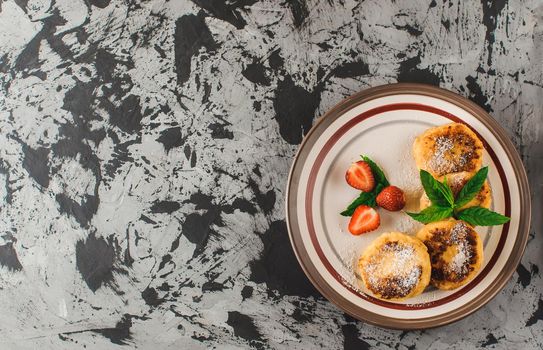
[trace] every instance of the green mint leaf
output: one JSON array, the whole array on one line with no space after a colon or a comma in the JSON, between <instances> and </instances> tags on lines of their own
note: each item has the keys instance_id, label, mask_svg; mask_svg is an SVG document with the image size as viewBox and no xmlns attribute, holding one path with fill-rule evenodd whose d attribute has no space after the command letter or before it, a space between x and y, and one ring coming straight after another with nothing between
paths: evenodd
<instances>
[{"instance_id":1,"label":"green mint leaf","mask_svg":"<svg viewBox=\"0 0 543 350\"><path fill-rule=\"evenodd\" d=\"M509 222L510 218L482 207L471 207L457 213L456 216L457 218L466 222L474 226L487 226L500 225Z\"/></svg>"},{"instance_id":2,"label":"green mint leaf","mask_svg":"<svg viewBox=\"0 0 543 350\"><path fill-rule=\"evenodd\" d=\"M420 170L420 177L422 185L428 197L431 201L433 205L444 207L448 207L453 206L444 194L448 192L444 189L449 187L445 186L434 178L431 174L424 170Z\"/></svg>"},{"instance_id":3,"label":"green mint leaf","mask_svg":"<svg viewBox=\"0 0 543 350\"><path fill-rule=\"evenodd\" d=\"M488 173L488 167L483 167L465 184L458 194L455 201L455 207L458 208L463 206L471 201L475 197L482 187L487 177Z\"/></svg>"},{"instance_id":4,"label":"green mint leaf","mask_svg":"<svg viewBox=\"0 0 543 350\"><path fill-rule=\"evenodd\" d=\"M367 205L371 207L376 207L376 200L375 202L377 196L381 191L384 187L382 184L377 184L374 189L370 192L361 192L359 196L342 212L341 211L340 215L345 216L352 216L356 208L361 205Z\"/></svg>"},{"instance_id":5,"label":"green mint leaf","mask_svg":"<svg viewBox=\"0 0 543 350\"><path fill-rule=\"evenodd\" d=\"M454 195L449 185L448 184L447 178L445 175L443 183L440 183L439 188L440 192L442 193L446 200L449 204L449 206L453 207L454 205Z\"/></svg>"},{"instance_id":6,"label":"green mint leaf","mask_svg":"<svg viewBox=\"0 0 543 350\"><path fill-rule=\"evenodd\" d=\"M433 205L426 208L418 213L413 213L407 212L407 214L416 220L422 223L426 224L431 222L438 221L442 220L451 216L454 210L450 207L442 207Z\"/></svg>"},{"instance_id":7,"label":"green mint leaf","mask_svg":"<svg viewBox=\"0 0 543 350\"><path fill-rule=\"evenodd\" d=\"M375 178L376 184L382 184L383 188L388 186L390 185L384 173L380 167L372 160L368 157L363 155L361 155L362 159L369 165Z\"/></svg>"}]
</instances>

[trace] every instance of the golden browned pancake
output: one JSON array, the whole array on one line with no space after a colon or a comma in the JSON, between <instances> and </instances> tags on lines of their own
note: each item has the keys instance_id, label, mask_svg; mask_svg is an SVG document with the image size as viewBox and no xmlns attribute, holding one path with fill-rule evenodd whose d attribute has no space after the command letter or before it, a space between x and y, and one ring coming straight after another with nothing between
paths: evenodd
<instances>
[{"instance_id":1,"label":"golden browned pancake","mask_svg":"<svg viewBox=\"0 0 543 350\"><path fill-rule=\"evenodd\" d=\"M428 224L417 233L417 237L427 246L430 257L432 270L430 283L440 289L447 290L458 288L473 279L478 272L483 262L483 247L481 239L473 227L462 221L451 219L449 220L435 222Z\"/></svg>"},{"instance_id":2,"label":"golden browned pancake","mask_svg":"<svg viewBox=\"0 0 543 350\"><path fill-rule=\"evenodd\" d=\"M429 283L431 270L429 257L426 246L416 238L399 232L383 233L369 245L363 253L358 262L358 269L364 284L377 298L389 300L403 300L420 294Z\"/></svg>"},{"instance_id":3,"label":"golden browned pancake","mask_svg":"<svg viewBox=\"0 0 543 350\"><path fill-rule=\"evenodd\" d=\"M462 188L475 173L463 172L459 172L445 175L438 178L437 180L442 181L445 176L447 177L447 181L455 197L456 197ZM488 181L485 181L478 194L469 202L460 208L463 209L470 207L476 206L480 206L485 208L489 208L491 204L491 189ZM424 191L420 199L420 211L431 205L431 202Z\"/></svg>"},{"instance_id":4,"label":"golden browned pancake","mask_svg":"<svg viewBox=\"0 0 543 350\"><path fill-rule=\"evenodd\" d=\"M426 170L436 178L449 173L462 172L475 172L482 166L483 145L481 141L474 132L465 125L460 123L452 123L441 126L430 128L416 138L413 147L413 152L418 169Z\"/></svg>"}]
</instances>

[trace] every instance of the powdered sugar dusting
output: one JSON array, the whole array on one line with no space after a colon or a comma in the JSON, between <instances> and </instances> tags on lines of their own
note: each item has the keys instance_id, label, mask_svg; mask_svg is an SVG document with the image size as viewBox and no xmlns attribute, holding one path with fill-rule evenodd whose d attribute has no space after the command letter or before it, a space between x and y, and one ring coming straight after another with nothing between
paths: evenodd
<instances>
[{"instance_id":1,"label":"powdered sugar dusting","mask_svg":"<svg viewBox=\"0 0 543 350\"><path fill-rule=\"evenodd\" d=\"M416 136L412 136L407 139L404 147L402 147L402 152L398 161L397 172L396 170L391 178L391 182L403 190L406 200L405 211L419 211L419 199L423 192L419 176L418 170L415 166L412 150L412 145ZM419 227L416 222L406 215L399 215L397 230L402 232L413 233L414 226Z\"/></svg>"},{"instance_id":2,"label":"powdered sugar dusting","mask_svg":"<svg viewBox=\"0 0 543 350\"><path fill-rule=\"evenodd\" d=\"M472 170L465 168L474 156L474 154L470 147L475 147L474 142L470 137L460 132L453 136L439 136L435 138L435 146L432 155L427 163L428 168L435 174L440 175L466 170ZM462 149L460 154L455 148L455 144L462 144L468 147L466 149Z\"/></svg>"},{"instance_id":3,"label":"powdered sugar dusting","mask_svg":"<svg viewBox=\"0 0 543 350\"><path fill-rule=\"evenodd\" d=\"M342 263L346 270L346 274L342 274L343 282L355 290L360 291L360 277L357 268L358 263L359 255L358 249L352 245L344 248L340 255Z\"/></svg>"},{"instance_id":4,"label":"powdered sugar dusting","mask_svg":"<svg viewBox=\"0 0 543 350\"><path fill-rule=\"evenodd\" d=\"M440 136L436 138L434 151L432 156L428 162L428 166L436 173L445 173L450 172L450 169L453 165L448 154L453 149L454 145L453 141L449 137Z\"/></svg>"},{"instance_id":5,"label":"powdered sugar dusting","mask_svg":"<svg viewBox=\"0 0 543 350\"><path fill-rule=\"evenodd\" d=\"M408 295L417 284L422 273L421 268L417 263L416 254L413 247L400 244L396 242L391 242L384 245L379 253L373 256L367 264L363 268L371 289L385 297L402 297Z\"/></svg>"},{"instance_id":6,"label":"powdered sugar dusting","mask_svg":"<svg viewBox=\"0 0 543 350\"><path fill-rule=\"evenodd\" d=\"M457 222L451 231L451 243L455 244L457 251L453 258L447 267L450 271L455 273L459 275L463 275L467 273L469 268L469 263L472 253L467 241L466 237L469 231L469 229L464 222Z\"/></svg>"},{"instance_id":7,"label":"powdered sugar dusting","mask_svg":"<svg viewBox=\"0 0 543 350\"><path fill-rule=\"evenodd\" d=\"M413 234L413 235L421 229L424 225L411 218L411 217L407 215L402 213L402 215L399 215L397 219L395 221L395 226L397 231L409 234Z\"/></svg>"}]
</instances>

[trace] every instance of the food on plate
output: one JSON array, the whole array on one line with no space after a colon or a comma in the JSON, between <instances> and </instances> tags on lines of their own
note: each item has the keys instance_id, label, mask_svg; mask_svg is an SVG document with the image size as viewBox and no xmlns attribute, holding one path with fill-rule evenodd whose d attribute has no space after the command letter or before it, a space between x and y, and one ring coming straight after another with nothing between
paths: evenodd
<instances>
[{"instance_id":1,"label":"food on plate","mask_svg":"<svg viewBox=\"0 0 543 350\"><path fill-rule=\"evenodd\" d=\"M378 212L373 208L369 206L365 205L359 205L355 210L350 220L348 228L350 232L354 235L359 235L368 232L372 231L378 228L380 224L380 217Z\"/></svg>"},{"instance_id":2,"label":"food on plate","mask_svg":"<svg viewBox=\"0 0 543 350\"><path fill-rule=\"evenodd\" d=\"M488 166L482 167L483 144L476 134L464 124L451 123L442 126L432 127L417 137L413 145L414 154L424 192L420 199L421 212L417 213L406 212L412 218L426 225L414 236L398 232L384 233L367 246L358 261L357 268L365 288L379 299L400 301L419 295L430 284L442 290L451 290L466 284L476 276L483 263L483 242L473 226L484 226L499 225L508 222L510 218L490 210L492 198L490 185L487 180ZM381 222L378 207L394 212L402 210L406 204L406 197L401 189L390 184L381 168L370 158L362 155L362 160L352 163L344 176L349 185L362 191L340 215L351 216L348 227L353 236L377 230Z\"/></svg>"},{"instance_id":3,"label":"food on plate","mask_svg":"<svg viewBox=\"0 0 543 350\"><path fill-rule=\"evenodd\" d=\"M346 180L349 185L354 188L360 190L364 192L370 192L375 186L375 180L370 166L367 162L363 161L358 161L351 164L345 175Z\"/></svg>"},{"instance_id":4,"label":"food on plate","mask_svg":"<svg viewBox=\"0 0 543 350\"><path fill-rule=\"evenodd\" d=\"M369 192L362 191L357 198L356 198L349 204L347 208L340 213L340 215L345 216L352 216L356 208L361 205L364 205L372 207L376 207L376 196L380 193L382 189L390 185L384 173L380 167L367 156L361 156L364 162L370 167L370 171L375 182L374 188ZM348 183L349 181L348 176L349 172L348 170L346 177Z\"/></svg>"},{"instance_id":5,"label":"food on plate","mask_svg":"<svg viewBox=\"0 0 543 350\"><path fill-rule=\"evenodd\" d=\"M352 163L346 173L345 179L349 185L362 191L358 197L340 214L344 216L351 216L348 227L350 232L354 235L358 235L375 230L380 226L380 217L375 207L380 206L385 209L391 211L400 211L405 205L405 197L403 191L395 186L391 186L381 168L368 157L362 156L363 160Z\"/></svg>"},{"instance_id":6,"label":"food on plate","mask_svg":"<svg viewBox=\"0 0 543 350\"><path fill-rule=\"evenodd\" d=\"M463 209L477 206L485 208L490 208L492 198L491 195L491 189L487 180L485 180L481 188L470 201L458 208L459 209ZM456 198L460 191L469 180L473 177L474 173L464 172L446 174L448 184L455 198ZM424 192L420 199L420 211L430 206L431 202L426 193ZM445 180L443 175L436 180L443 182Z\"/></svg>"},{"instance_id":7,"label":"food on plate","mask_svg":"<svg viewBox=\"0 0 543 350\"><path fill-rule=\"evenodd\" d=\"M377 195L376 200L377 205L389 211L398 211L404 208L406 201L405 196L402 190L394 185L386 187Z\"/></svg>"},{"instance_id":8,"label":"food on plate","mask_svg":"<svg viewBox=\"0 0 543 350\"><path fill-rule=\"evenodd\" d=\"M449 290L457 288L465 284L474 278L480 269L483 261L483 245L480 237L473 227L462 221L452 219L430 223L426 225L417 233L417 237L421 240L428 249L431 262L431 284L436 287L443 290Z\"/></svg>"},{"instance_id":9,"label":"food on plate","mask_svg":"<svg viewBox=\"0 0 543 350\"><path fill-rule=\"evenodd\" d=\"M442 182L437 180L429 173L424 170L420 170L420 178L427 197L431 201L431 205L425 208L418 213L407 212L407 214L417 221L424 223L428 223L443 220L450 217L464 221L473 226L487 226L500 225L508 222L510 218L484 207L490 199L490 189L485 193L485 184L488 172L488 167L483 167L464 184L455 196L446 175ZM479 202L478 197L482 192L487 194L487 198L482 196L479 205L467 205L474 201Z\"/></svg>"},{"instance_id":10,"label":"food on plate","mask_svg":"<svg viewBox=\"0 0 543 350\"><path fill-rule=\"evenodd\" d=\"M481 168L483 152L483 144L476 134L466 125L459 123L451 123L444 125L430 128L416 138L413 147L413 153L418 168L428 171L433 177L439 177L449 173L464 172L474 172Z\"/></svg>"},{"instance_id":11,"label":"food on plate","mask_svg":"<svg viewBox=\"0 0 543 350\"><path fill-rule=\"evenodd\" d=\"M368 290L378 298L388 300L403 300L420 294L429 284L431 272L430 258L426 247L421 241L414 237L398 232L383 233L365 249L358 262L358 269L363 283Z\"/></svg>"}]
</instances>

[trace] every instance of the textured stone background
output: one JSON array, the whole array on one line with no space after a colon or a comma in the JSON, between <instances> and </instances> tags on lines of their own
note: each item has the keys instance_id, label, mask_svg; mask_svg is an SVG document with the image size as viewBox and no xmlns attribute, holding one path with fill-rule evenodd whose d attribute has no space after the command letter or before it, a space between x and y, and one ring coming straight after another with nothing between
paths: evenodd
<instances>
[{"instance_id":1,"label":"textured stone background","mask_svg":"<svg viewBox=\"0 0 543 350\"><path fill-rule=\"evenodd\" d=\"M80 0L0 0L0 348L5 349L56 349L137 347L143 349L260 348L339 348L358 349L471 348L540 349L543 345L542 213L543 137L543 2L531 0L487 1L433 0L429 1L267 0L154 0L150 1ZM458 323L433 330L413 332L389 331L354 321L321 297L304 277L289 246L284 217L284 192L289 166L299 143L316 118L343 98L364 88L398 81L431 83L456 91L483 106L506 128L522 156L530 177L534 218L526 254L507 288L481 310Z\"/></svg>"}]
</instances>

